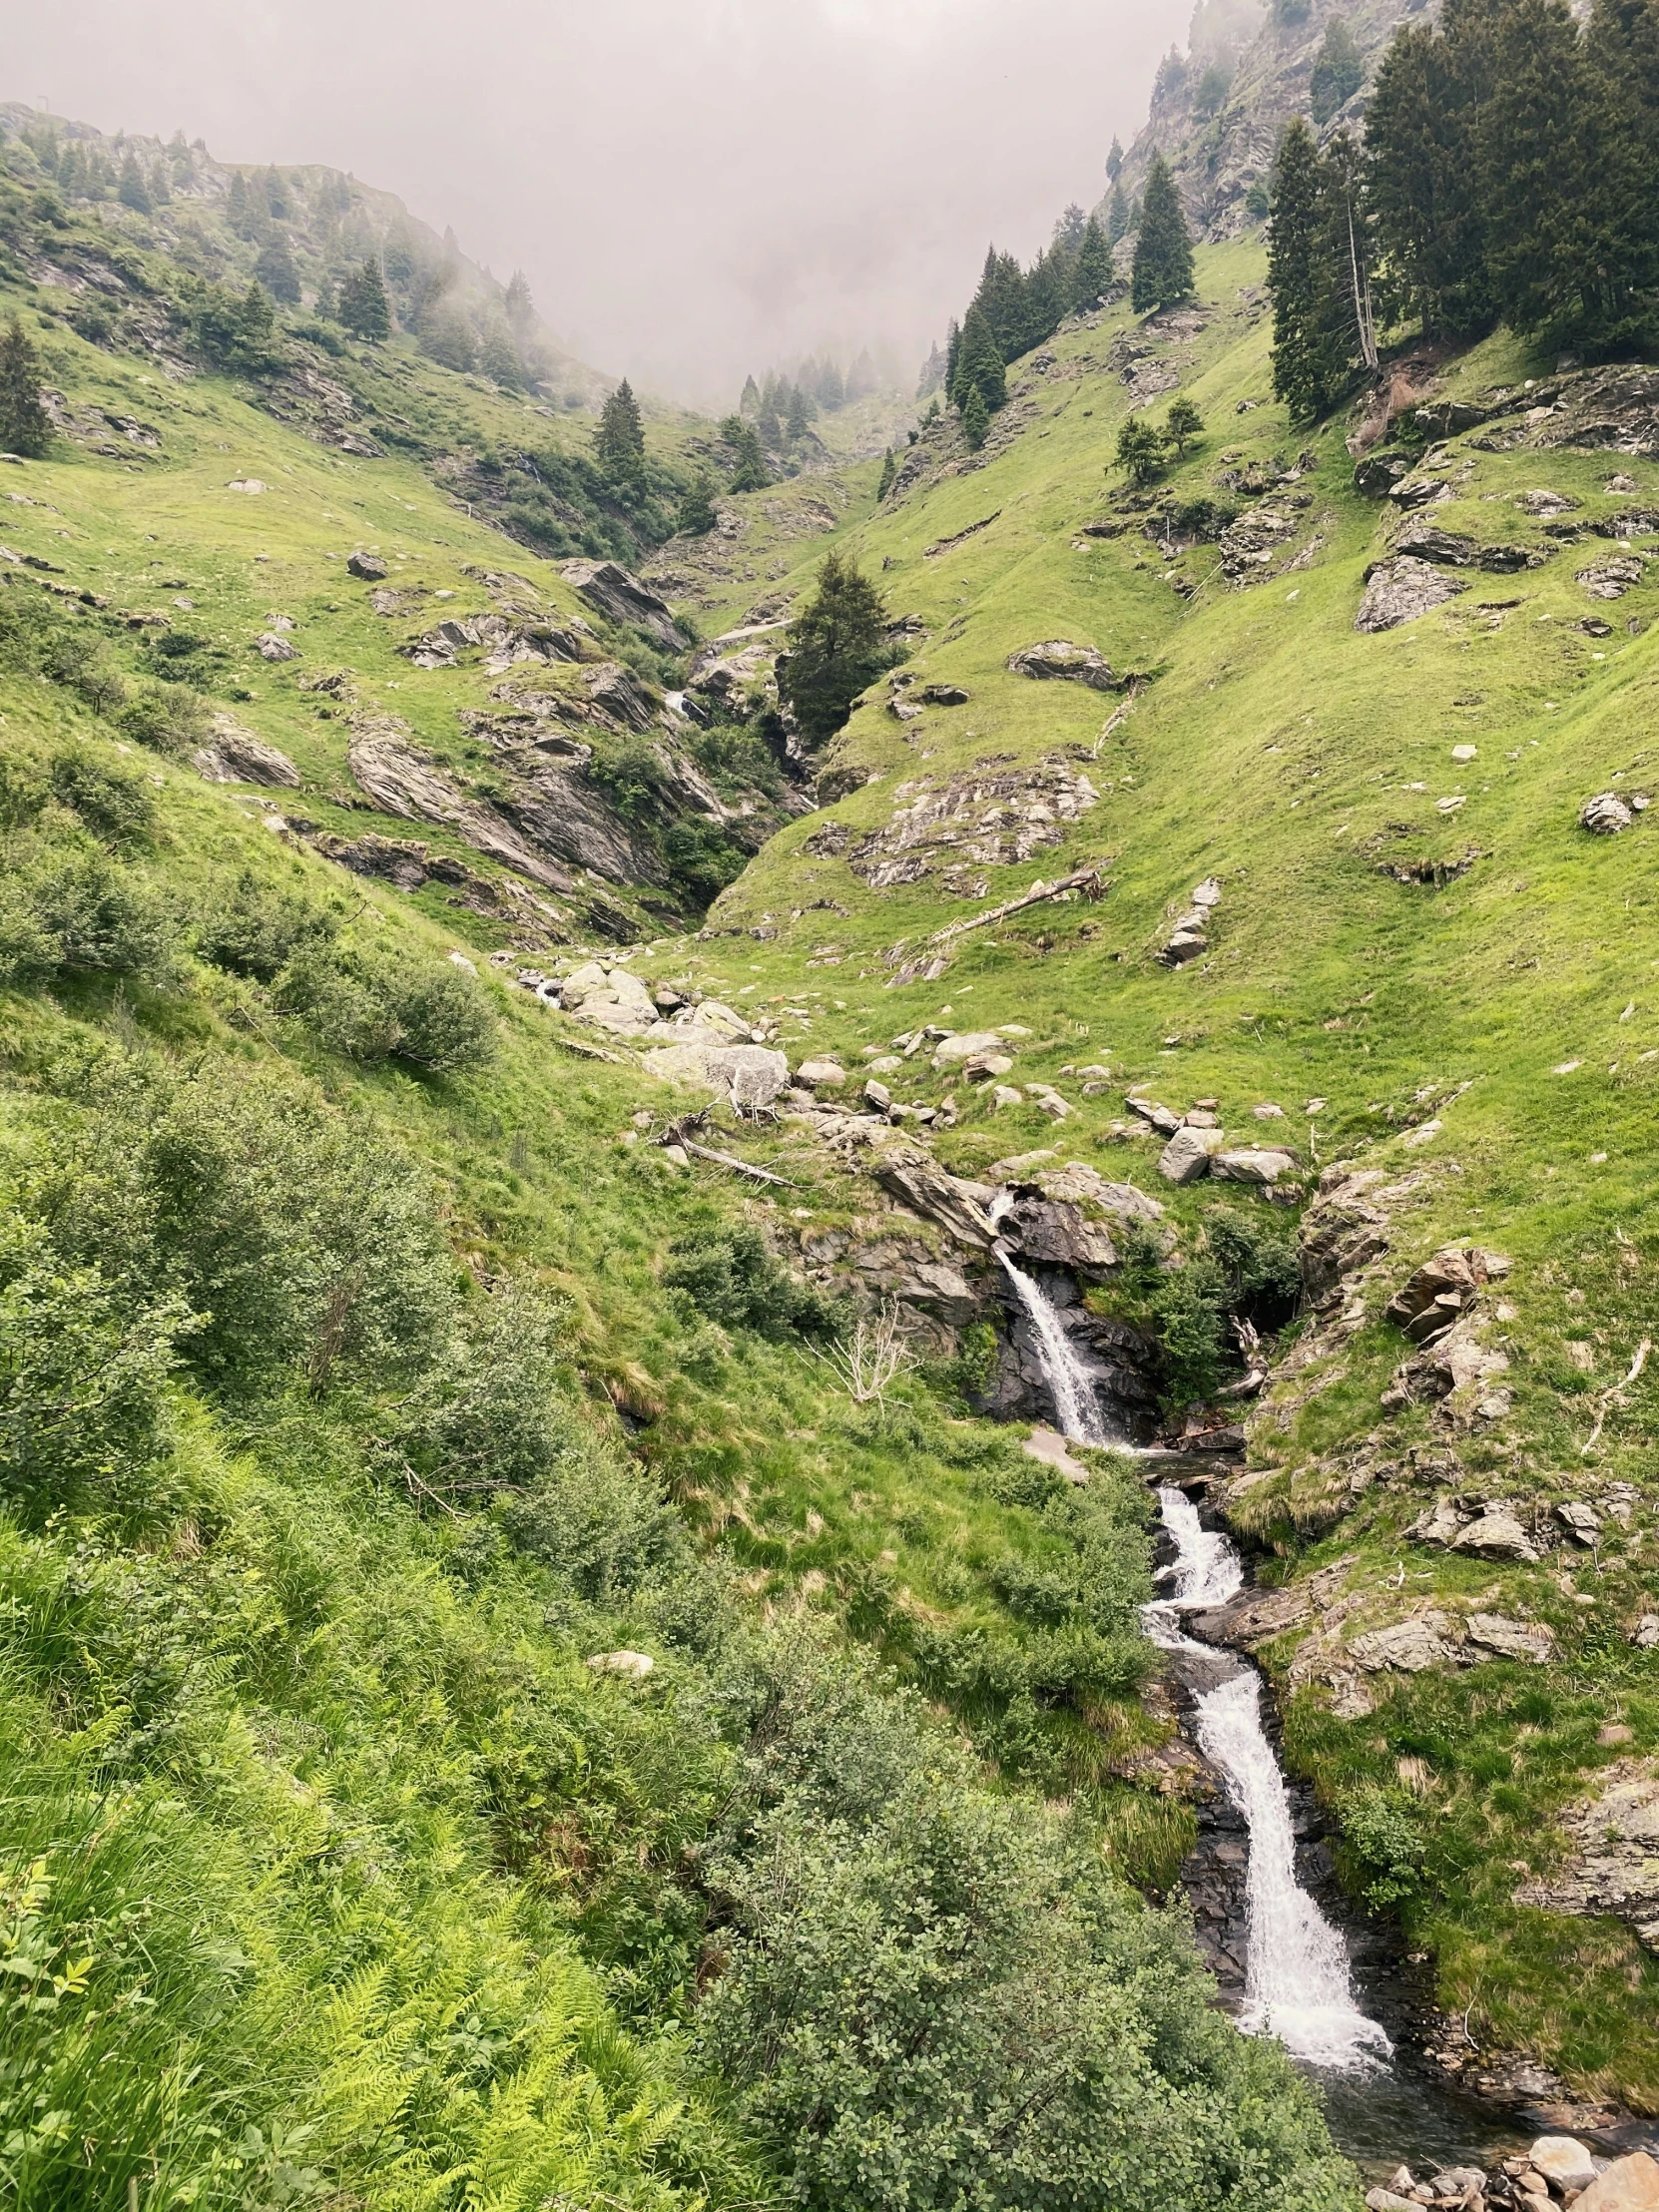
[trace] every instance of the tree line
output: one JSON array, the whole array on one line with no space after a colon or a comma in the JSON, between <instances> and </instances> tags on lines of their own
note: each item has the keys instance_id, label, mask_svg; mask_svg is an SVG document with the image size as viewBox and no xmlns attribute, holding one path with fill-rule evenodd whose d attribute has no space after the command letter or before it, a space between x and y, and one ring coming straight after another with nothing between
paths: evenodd
<instances>
[{"instance_id":1,"label":"tree line","mask_svg":"<svg viewBox=\"0 0 1659 2212\"><path fill-rule=\"evenodd\" d=\"M1270 288L1275 309L1274 386L1296 417L1312 420L1334 406L1362 370L1378 366L1378 327L1416 321L1427 337L1469 341L1500 324L1597 358L1647 348L1659 333L1659 203L1652 186L1659 158L1659 4L1654 0L1595 0L1582 28L1563 0L1448 0L1438 24L1402 27L1385 53L1369 106L1364 150L1342 132L1323 151L1302 118L1289 125L1276 158L1270 201Z\"/></svg>"}]
</instances>

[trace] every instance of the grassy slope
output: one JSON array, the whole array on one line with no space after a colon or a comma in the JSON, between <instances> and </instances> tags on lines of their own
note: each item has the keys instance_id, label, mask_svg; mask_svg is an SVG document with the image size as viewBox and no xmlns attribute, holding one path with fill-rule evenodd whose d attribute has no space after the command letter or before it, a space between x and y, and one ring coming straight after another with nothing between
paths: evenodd
<instances>
[{"instance_id":1,"label":"grassy slope","mask_svg":"<svg viewBox=\"0 0 1659 2212\"><path fill-rule=\"evenodd\" d=\"M1291 1711L1292 1752L1335 1800L1367 1780L1388 1786L1429 1857L1410 1923L1438 1952L1442 1999L1493 2046L1530 2047L1587 2087L1659 2104L1655 1963L1617 1924L1562 1923L1509 1902L1519 1874L1553 1863L1552 1815L1615 1753L1594 1743L1598 1723L1626 1722L1639 1752L1659 1744L1659 1669L1623 1639L1652 1596L1652 1370L1585 1459L1592 1399L1622 1376L1652 1318L1659 1229L1649 1170L1659 1069L1659 932L1648 830L1601 841L1575 828L1577 806L1620 775L1635 791L1654 775L1659 679L1650 585L1605 609L1573 582L1599 541L1515 578L1484 578L1442 610L1378 638L1353 632L1363 566L1379 552L1379 510L1355 497L1338 426L1320 432L1307 521L1323 541L1305 569L1229 591L1203 547L1173 565L1200 585L1186 605L1138 536L1072 545L1077 525L1101 511L1124 390L1099 364L1118 313L1052 347L1084 375L1040 387L1041 415L1004 454L841 534L928 632L909 665L919 679L965 684L972 702L899 730L874 694L837 746L876 777L832 812L860 829L886 822L897 785L999 755L1082 749L1103 800L1063 848L993 875L992 900L1096 858L1112 876L1104 904L1043 909L967 943L942 981L885 990L881 954L969 910L918 885L873 897L841 861L803 853L819 820L786 830L721 901L713 921L779 928L748 960L768 992L818 980L851 1001L827 1038L848 1049L941 1015L957 1027L1016 1019L1035 1030L1018 1073L1052 1080L1063 1063L1102 1060L1179 1108L1215 1095L1228 1128L1255 1134L1254 1104L1281 1103L1311 1160L1361 1159L1408 1180L1370 1323L1277 1399L1256 1430L1254 1456L1287 1471L1252 1492L1252 1520L1291 1574L1343 1557L1355 1629L1399 1617L1402 1559L1413 1599L1530 1613L1556 1628L1560 1658L1546 1673L1496 1662L1457 1677L1387 1678L1374 1718L1341 1724L1306 1692ZM1544 1505L1626 1478L1646 1492L1631 1542L1529 1568L1498 1568L1400 1544L1430 1489L1377 1490L1318 1547L1297 1536L1298 1500L1329 1487L1317 1457L1372 1433L1395 1445L1429 1433L1422 1411L1384 1423L1377 1401L1405 1347L1378 1315L1388 1286L1440 1243L1472 1239L1509 1254L1510 1417L1456 1437L1465 1487ZM1206 490L1221 456L1294 455L1302 443L1268 399L1267 325L1240 294L1262 272L1248 246L1200 256L1208 322L1182 371L1210 432L1171 483L1184 496ZM1484 453L1435 523L1486 539L1537 541L1509 498L1542 483L1606 512L1604 457ZM1122 1100L1072 1097L1079 1108L1061 1140L1038 1110L973 1106L944 1148L969 1165L1055 1141L1067 1157L1110 1142ZM1109 735L1109 700L1005 673L1009 652L1057 635L1098 644L1115 666L1162 671ZM1150 956L1195 881L1214 871L1227 886L1210 957L1172 974ZM1380 859L1458 859L1473 845L1478 864L1438 892L1382 876ZM1527 366L1498 340L1459 365L1472 390ZM1444 1127L1418 1149L1389 1129L1433 1107ZM996 511L997 521L932 560L924 549ZM1613 621L1605 640L1568 629L1589 611ZM834 898L848 916L790 915L816 898Z\"/></svg>"}]
</instances>

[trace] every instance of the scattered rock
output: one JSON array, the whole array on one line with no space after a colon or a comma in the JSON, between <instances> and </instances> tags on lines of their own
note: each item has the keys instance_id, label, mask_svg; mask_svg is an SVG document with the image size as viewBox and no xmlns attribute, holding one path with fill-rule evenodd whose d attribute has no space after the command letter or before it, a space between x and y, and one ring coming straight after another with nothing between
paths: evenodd
<instances>
[{"instance_id":1,"label":"scattered rock","mask_svg":"<svg viewBox=\"0 0 1659 2212\"><path fill-rule=\"evenodd\" d=\"M1608 2164L1576 2201L1575 2212L1659 2212L1659 2163L1646 2153L1637 2152Z\"/></svg>"},{"instance_id":2,"label":"scattered rock","mask_svg":"<svg viewBox=\"0 0 1659 2212\"><path fill-rule=\"evenodd\" d=\"M1602 1524L1600 1517L1588 1503L1580 1501L1571 1501L1556 1504L1555 1516L1576 1540L1587 1548L1593 1548L1598 1540Z\"/></svg>"},{"instance_id":3,"label":"scattered rock","mask_svg":"<svg viewBox=\"0 0 1659 2212\"><path fill-rule=\"evenodd\" d=\"M675 653L685 650L693 641L681 630L666 602L618 563L574 560L563 563L560 574L579 594L609 620L645 630L661 644Z\"/></svg>"},{"instance_id":4,"label":"scattered rock","mask_svg":"<svg viewBox=\"0 0 1659 2212\"><path fill-rule=\"evenodd\" d=\"M1246 1148L1215 1153L1211 1162L1211 1173L1218 1179L1263 1188L1271 1188L1283 1177L1294 1172L1297 1164L1292 1154L1278 1150Z\"/></svg>"},{"instance_id":5,"label":"scattered rock","mask_svg":"<svg viewBox=\"0 0 1659 2212\"><path fill-rule=\"evenodd\" d=\"M1159 1172L1176 1185L1185 1186L1210 1174L1213 1155L1220 1150L1225 1140L1221 1132L1181 1126L1169 1140L1157 1162Z\"/></svg>"},{"instance_id":6,"label":"scattered rock","mask_svg":"<svg viewBox=\"0 0 1659 2212\"><path fill-rule=\"evenodd\" d=\"M1449 1625L1446 1615L1432 1611L1392 1625L1368 1632L1351 1640L1347 1648L1354 1662L1368 1673L1387 1669L1411 1674L1451 1660L1455 1654L1445 1635Z\"/></svg>"},{"instance_id":7,"label":"scattered rock","mask_svg":"<svg viewBox=\"0 0 1659 2212\"><path fill-rule=\"evenodd\" d=\"M1531 2165L1559 2190L1587 2188L1596 2177L1593 2159L1587 2147L1574 2138L1562 2136L1542 2136L1532 2143L1529 2155Z\"/></svg>"},{"instance_id":8,"label":"scattered rock","mask_svg":"<svg viewBox=\"0 0 1659 2212\"><path fill-rule=\"evenodd\" d=\"M299 788L300 772L287 756L225 713L217 713L212 719L212 743L196 753L192 763L205 780L217 783L246 783L268 788Z\"/></svg>"},{"instance_id":9,"label":"scattered rock","mask_svg":"<svg viewBox=\"0 0 1659 2212\"><path fill-rule=\"evenodd\" d=\"M290 643L286 636L276 631L267 631L259 636L256 642L262 659L269 663L277 664L292 662L300 657L297 648Z\"/></svg>"},{"instance_id":10,"label":"scattered rock","mask_svg":"<svg viewBox=\"0 0 1659 2212\"><path fill-rule=\"evenodd\" d=\"M626 1036L656 1030L661 1025L653 997L645 982L625 967L617 966L608 971L597 962L587 962L565 979L560 993L563 1010L590 1023Z\"/></svg>"},{"instance_id":11,"label":"scattered rock","mask_svg":"<svg viewBox=\"0 0 1659 2212\"><path fill-rule=\"evenodd\" d=\"M1406 555L1377 564L1368 572L1365 592L1353 626L1357 631L1369 634L1384 632L1415 619L1469 587L1429 563Z\"/></svg>"},{"instance_id":12,"label":"scattered rock","mask_svg":"<svg viewBox=\"0 0 1659 2212\"><path fill-rule=\"evenodd\" d=\"M1469 1615L1464 1630L1470 1641L1501 1656L1542 1665L1552 1657L1553 1633L1542 1623L1525 1624L1497 1615L1478 1613Z\"/></svg>"},{"instance_id":13,"label":"scattered rock","mask_svg":"<svg viewBox=\"0 0 1659 2212\"><path fill-rule=\"evenodd\" d=\"M1130 1111L1161 1134L1172 1137L1183 1125L1181 1118L1165 1105L1144 1100L1132 1094L1126 1094L1126 1103Z\"/></svg>"},{"instance_id":14,"label":"scattered rock","mask_svg":"<svg viewBox=\"0 0 1659 2212\"><path fill-rule=\"evenodd\" d=\"M1537 518L1551 518L1578 508L1583 503L1575 498L1550 489L1538 488L1519 494L1515 503L1524 512Z\"/></svg>"},{"instance_id":15,"label":"scattered rock","mask_svg":"<svg viewBox=\"0 0 1659 2212\"><path fill-rule=\"evenodd\" d=\"M1620 598L1642 580L1645 572L1643 562L1636 555L1620 555L1593 565L1578 573L1576 579L1594 599L1610 601Z\"/></svg>"},{"instance_id":16,"label":"scattered rock","mask_svg":"<svg viewBox=\"0 0 1659 2212\"><path fill-rule=\"evenodd\" d=\"M1451 1548L1472 1552L1489 1559L1535 1562L1541 1555L1526 1530L1510 1510L1491 1505L1474 1520L1463 1526L1452 1540Z\"/></svg>"},{"instance_id":17,"label":"scattered rock","mask_svg":"<svg viewBox=\"0 0 1659 2212\"><path fill-rule=\"evenodd\" d=\"M387 578L389 571L387 564L380 556L359 548L349 555L346 562L347 571L351 576L365 581L380 582Z\"/></svg>"},{"instance_id":18,"label":"scattered rock","mask_svg":"<svg viewBox=\"0 0 1659 2212\"><path fill-rule=\"evenodd\" d=\"M1003 1059L1005 1066L995 1072L1006 1072L1006 1066L1011 1064L1007 1057L1004 1039L997 1031L958 1033L940 1040L932 1056L932 1064L935 1070L966 1063L985 1056Z\"/></svg>"},{"instance_id":19,"label":"scattered rock","mask_svg":"<svg viewBox=\"0 0 1659 2212\"><path fill-rule=\"evenodd\" d=\"M656 1078L698 1085L729 1101L738 1112L750 1115L770 1111L789 1083L788 1063L784 1053L748 1043L730 1042L712 1031L689 1025L670 1030L673 1042L654 1046L642 1054L642 1065Z\"/></svg>"},{"instance_id":20,"label":"scattered rock","mask_svg":"<svg viewBox=\"0 0 1659 2212\"><path fill-rule=\"evenodd\" d=\"M649 1655L627 1650L592 1655L587 1659L586 1665L595 1672L610 1674L633 1680L643 1680L654 1671L654 1661Z\"/></svg>"},{"instance_id":21,"label":"scattered rock","mask_svg":"<svg viewBox=\"0 0 1659 2212\"><path fill-rule=\"evenodd\" d=\"M1053 1468L1074 1484L1086 1485L1090 1478L1088 1468L1069 1452L1065 1438L1056 1430L1040 1425L1034 1428L1021 1447L1027 1455Z\"/></svg>"},{"instance_id":22,"label":"scattered rock","mask_svg":"<svg viewBox=\"0 0 1659 2212\"><path fill-rule=\"evenodd\" d=\"M847 1081L846 1071L837 1063L829 1059L812 1059L802 1063L797 1071L797 1081L815 1091L843 1088Z\"/></svg>"},{"instance_id":23,"label":"scattered rock","mask_svg":"<svg viewBox=\"0 0 1659 2212\"><path fill-rule=\"evenodd\" d=\"M922 702L928 705L944 707L956 707L969 703L972 696L970 692L959 685L947 683L933 683L922 686L919 696Z\"/></svg>"},{"instance_id":24,"label":"scattered rock","mask_svg":"<svg viewBox=\"0 0 1659 2212\"><path fill-rule=\"evenodd\" d=\"M1578 818L1581 827L1597 835L1611 835L1619 833L1631 827L1635 816L1620 794L1607 791L1593 797L1585 803Z\"/></svg>"},{"instance_id":25,"label":"scattered rock","mask_svg":"<svg viewBox=\"0 0 1659 2212\"><path fill-rule=\"evenodd\" d=\"M887 824L843 847L847 864L870 888L883 889L940 874L944 888L958 895L982 897L987 887L982 869L1016 864L1061 843L1070 829L1098 805L1098 795L1087 774L1075 762L1054 755L1025 768L987 762L935 786L911 781L897 787L893 815Z\"/></svg>"},{"instance_id":26,"label":"scattered rock","mask_svg":"<svg viewBox=\"0 0 1659 2212\"><path fill-rule=\"evenodd\" d=\"M1112 691L1121 688L1121 682L1097 648L1062 640L1052 640L1030 646L1010 656L1006 664L1009 672L1036 680L1059 680L1079 682L1095 690Z\"/></svg>"},{"instance_id":27,"label":"scattered rock","mask_svg":"<svg viewBox=\"0 0 1659 2212\"><path fill-rule=\"evenodd\" d=\"M1487 1283L1507 1276L1510 1262L1477 1247L1447 1246L1417 1268L1384 1309L1384 1316L1416 1345L1426 1344L1452 1327L1460 1315L1471 1310Z\"/></svg>"}]
</instances>

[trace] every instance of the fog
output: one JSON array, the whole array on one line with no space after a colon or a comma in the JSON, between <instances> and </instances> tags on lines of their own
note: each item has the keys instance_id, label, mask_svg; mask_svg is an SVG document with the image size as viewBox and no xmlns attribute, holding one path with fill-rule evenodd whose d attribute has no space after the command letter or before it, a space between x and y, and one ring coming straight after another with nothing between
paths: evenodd
<instances>
[{"instance_id":1,"label":"fog","mask_svg":"<svg viewBox=\"0 0 1659 2212\"><path fill-rule=\"evenodd\" d=\"M501 276L522 266L547 322L593 364L694 404L731 404L743 375L824 347L887 346L910 369L970 291L988 240L1028 258L1065 204L1099 199L1108 144L1140 127L1157 55L1185 34L1188 0L477 0L469 8L394 0L79 0L74 9L10 4L1 93L107 129L201 137L226 162L328 163L393 192Z\"/></svg>"}]
</instances>

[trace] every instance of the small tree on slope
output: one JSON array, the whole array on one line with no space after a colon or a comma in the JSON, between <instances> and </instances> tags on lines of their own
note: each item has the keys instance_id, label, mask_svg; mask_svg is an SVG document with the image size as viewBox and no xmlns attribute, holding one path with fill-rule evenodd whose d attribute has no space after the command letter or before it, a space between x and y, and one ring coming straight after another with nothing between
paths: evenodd
<instances>
[{"instance_id":1,"label":"small tree on slope","mask_svg":"<svg viewBox=\"0 0 1659 2212\"><path fill-rule=\"evenodd\" d=\"M47 451L52 432L50 420L41 402L41 360L35 347L15 313L0 332L0 449L34 459Z\"/></svg>"},{"instance_id":2,"label":"small tree on slope","mask_svg":"<svg viewBox=\"0 0 1659 2212\"><path fill-rule=\"evenodd\" d=\"M1175 184L1162 155L1154 160L1146 185L1133 265L1132 305L1136 314L1172 305L1191 296L1195 284L1191 242Z\"/></svg>"},{"instance_id":3,"label":"small tree on slope","mask_svg":"<svg viewBox=\"0 0 1659 2212\"><path fill-rule=\"evenodd\" d=\"M889 661L882 635L883 607L878 593L852 560L830 552L820 571L817 595L791 628L789 652L779 663L779 689L793 710L803 734L813 746L821 745L846 723L854 700Z\"/></svg>"}]
</instances>

